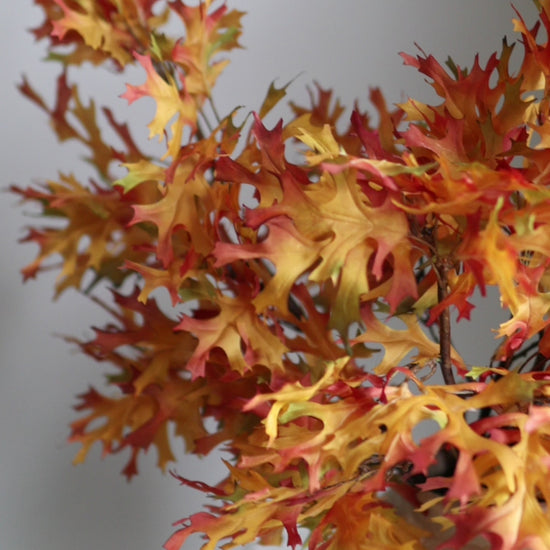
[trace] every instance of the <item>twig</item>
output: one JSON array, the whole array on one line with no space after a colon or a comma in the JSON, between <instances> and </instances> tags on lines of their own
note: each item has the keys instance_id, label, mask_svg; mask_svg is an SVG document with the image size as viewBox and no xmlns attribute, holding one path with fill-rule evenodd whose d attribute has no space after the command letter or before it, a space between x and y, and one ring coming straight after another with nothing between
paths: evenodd
<instances>
[{"instance_id":1,"label":"twig","mask_svg":"<svg viewBox=\"0 0 550 550\"><path fill-rule=\"evenodd\" d=\"M427 226L420 228L415 218L411 216L409 220L412 236L417 241L423 245L421 248L427 247L429 251L433 254L432 260L437 280L438 290L438 303L440 304L448 297L448 273L452 260L448 257L439 255L435 240L436 225ZM444 380L447 385L452 385L456 384L452 368L451 351L452 344L451 341L451 332L450 311L448 306L443 309L438 318L439 332L439 342L441 369Z\"/></svg>"},{"instance_id":2,"label":"twig","mask_svg":"<svg viewBox=\"0 0 550 550\"><path fill-rule=\"evenodd\" d=\"M448 385L452 385L456 383L452 369L451 350L451 332L450 311L448 306L444 308L439 317L439 340L441 367L444 381ZM447 298L448 292L448 266L445 259L440 259L435 266L438 284L438 303L442 303Z\"/></svg>"}]
</instances>

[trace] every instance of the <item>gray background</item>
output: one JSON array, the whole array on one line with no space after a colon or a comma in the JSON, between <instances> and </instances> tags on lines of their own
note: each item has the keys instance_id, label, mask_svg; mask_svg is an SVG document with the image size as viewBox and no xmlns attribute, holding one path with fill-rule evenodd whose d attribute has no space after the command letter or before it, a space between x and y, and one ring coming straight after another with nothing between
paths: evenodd
<instances>
[{"instance_id":1,"label":"gray background","mask_svg":"<svg viewBox=\"0 0 550 550\"><path fill-rule=\"evenodd\" d=\"M101 385L102 370L52 335L59 332L87 338L90 324L101 325L104 320L102 313L70 291L54 304L51 300L55 274L48 274L23 286L18 270L33 259L34 245L16 245L28 221L12 195L2 193L0 203L2 266L0 282L1 325L0 342L0 550L38 549L43 550L158 549L171 531L171 522L200 509L200 497L156 470L154 451L139 463L142 474L128 485L119 473L125 461L123 456L101 460L98 447L91 452L86 464L75 468L70 463L78 447L67 445L68 423L76 417L71 409L76 394L86 390L89 383ZM503 34L511 34L512 9L506 0L285 0L271 1L229 3L248 11L242 43L247 49L237 52L216 93L219 111L225 112L237 104L256 109L274 77L280 85L303 72L289 91L292 98L305 99L304 86L314 80L334 89L346 104L367 96L368 86L381 86L390 102L400 101L408 95L426 100L432 97L420 74L403 66L398 51L416 53L414 42L443 62L450 53L458 64L469 65L476 51L480 51L482 63L500 46ZM15 87L24 72L48 101L52 99L57 66L41 63L45 51L25 30L41 23L41 12L29 2L0 1L1 103L0 107L2 187L55 177L58 170L73 171L80 177L89 173L79 158L83 151L72 145L58 146L43 115L17 93ZM130 109L117 96L124 91L123 81L104 71L85 68L71 73L79 80L82 97L93 96L115 108L120 118L129 117L142 135L151 116L151 105L140 102ZM472 327L460 328L459 349L470 363L484 363L492 351L492 333L498 308L495 299L486 301L474 313ZM188 477L216 481L219 472L217 456L203 461L184 456L177 468ZM518 0L514 3L532 21L535 12L529 0ZM125 79L135 84L143 82L143 76L135 70ZM196 538L187 547L199 548Z\"/></svg>"}]
</instances>

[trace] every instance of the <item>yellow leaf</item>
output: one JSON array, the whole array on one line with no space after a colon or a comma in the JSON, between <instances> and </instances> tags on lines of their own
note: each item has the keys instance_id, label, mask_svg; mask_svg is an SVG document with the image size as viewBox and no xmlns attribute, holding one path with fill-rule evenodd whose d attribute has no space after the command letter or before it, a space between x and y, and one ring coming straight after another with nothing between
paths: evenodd
<instances>
[{"instance_id":1,"label":"yellow leaf","mask_svg":"<svg viewBox=\"0 0 550 550\"><path fill-rule=\"evenodd\" d=\"M127 92L121 96L127 99L130 104L142 97L150 97L154 99L157 107L155 116L149 125L149 138L158 137L160 142L167 131L169 122L175 118L171 126L171 135L168 139L167 151L163 158L170 156L175 159L181 146L184 126L188 125L194 133L197 122L197 106L191 95L185 89L179 90L175 80L168 74L164 78L156 71L149 55L141 55L135 52L135 56L146 72L147 78L145 83L139 86L127 85Z\"/></svg>"}]
</instances>

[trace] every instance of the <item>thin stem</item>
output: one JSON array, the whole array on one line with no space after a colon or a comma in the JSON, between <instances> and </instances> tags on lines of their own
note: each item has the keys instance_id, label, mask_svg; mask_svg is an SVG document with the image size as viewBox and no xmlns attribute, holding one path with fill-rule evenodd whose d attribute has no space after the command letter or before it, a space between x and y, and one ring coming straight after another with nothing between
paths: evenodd
<instances>
[{"instance_id":1,"label":"thin stem","mask_svg":"<svg viewBox=\"0 0 550 550\"><path fill-rule=\"evenodd\" d=\"M447 385L452 385L456 383L452 369L451 350L451 331L450 312L449 307L445 307L439 317L439 336L440 356L443 379ZM448 267L443 259L436 266L438 285L438 302L441 303L447 298L448 292Z\"/></svg>"},{"instance_id":2,"label":"thin stem","mask_svg":"<svg viewBox=\"0 0 550 550\"><path fill-rule=\"evenodd\" d=\"M439 336L435 328L434 324L428 324L429 318L429 314L425 314L421 319L420 317L420 321L424 326L428 332L430 336L434 342L439 343Z\"/></svg>"},{"instance_id":3,"label":"thin stem","mask_svg":"<svg viewBox=\"0 0 550 550\"><path fill-rule=\"evenodd\" d=\"M413 238L423 245L428 247L434 256L432 261L437 280L438 290L438 303L440 304L448 297L448 272L451 264L450 258L439 256L436 244L435 236L437 225L427 226L422 230L419 226L415 218L411 216L409 220ZM441 368L444 381L448 385L456 384L452 368L451 349L452 345L451 340L451 332L450 311L448 306L443 309L438 318L439 330L439 343Z\"/></svg>"},{"instance_id":4,"label":"thin stem","mask_svg":"<svg viewBox=\"0 0 550 550\"><path fill-rule=\"evenodd\" d=\"M532 370L542 370L541 365L543 366L543 363L541 363L539 351L537 350L526 358L517 368L517 372L521 372L528 364L530 362L534 359L536 358L536 360L534 366Z\"/></svg>"},{"instance_id":5,"label":"thin stem","mask_svg":"<svg viewBox=\"0 0 550 550\"><path fill-rule=\"evenodd\" d=\"M213 128L203 110L199 108L197 112L201 115L204 122L209 132L209 134L212 134L213 130Z\"/></svg>"},{"instance_id":6,"label":"thin stem","mask_svg":"<svg viewBox=\"0 0 550 550\"><path fill-rule=\"evenodd\" d=\"M208 98L211 108L218 125L221 124L221 118L218 112L212 97L213 96L209 95Z\"/></svg>"},{"instance_id":7,"label":"thin stem","mask_svg":"<svg viewBox=\"0 0 550 550\"><path fill-rule=\"evenodd\" d=\"M122 322L124 321L124 316L113 308L108 305L107 303L97 296L92 294L87 294L85 291L81 293L98 305L109 313L118 320Z\"/></svg>"}]
</instances>

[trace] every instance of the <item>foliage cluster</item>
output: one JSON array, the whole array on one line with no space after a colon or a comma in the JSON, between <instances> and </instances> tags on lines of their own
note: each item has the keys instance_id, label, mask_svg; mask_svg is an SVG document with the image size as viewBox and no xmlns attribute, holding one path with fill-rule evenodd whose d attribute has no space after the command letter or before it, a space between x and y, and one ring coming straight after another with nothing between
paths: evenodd
<instances>
[{"instance_id":1,"label":"foliage cluster","mask_svg":"<svg viewBox=\"0 0 550 550\"><path fill-rule=\"evenodd\" d=\"M550 0L538 1L539 20L531 30L517 14L518 44L507 44L482 67L477 58L468 71L449 60L447 69L429 54L403 55L404 61L427 77L440 100L433 106L412 99L390 109L378 89L369 92L377 122L357 108L346 123L344 108L319 86L311 90L311 106L292 105L293 119L268 129L262 121L286 93L272 84L258 112L248 117L237 111L219 116L212 91L227 62L226 54L239 46L242 13L208 0L193 5L177 0L35 0L46 16L34 37L48 42L50 58L63 64L54 105L50 107L25 79L19 89L48 116L59 141L76 140L84 146L97 176L85 184L69 173L30 188L12 187L24 201L40 205L45 225L30 228L24 240L38 244L38 257L22 271L27 279L53 267L59 270L55 294L74 288L99 303L111 319L87 341L69 339L95 360L109 365L106 395L93 388L80 396L70 440L82 445L75 462L82 462L91 446L99 442L105 454L128 452L124 476L136 475L138 456L154 446L162 470L175 458L171 433L184 440L187 452L205 455L222 445L230 455L226 478L214 487L176 475L182 483L211 495L215 504L181 522L164 547L179 550L193 532L206 535L205 549L237 547L255 540L268 544L308 545L311 550L461 548L481 542L501 550L550 548L550 375L546 370L550 355ZM142 150L111 110L84 99L69 78L70 69L86 62L120 72L130 65L142 66L144 83L128 85L124 97L130 104L145 96L155 101L157 111L147 130L165 147L160 159ZM451 343L451 312L468 321L475 290L484 295L488 286L497 287L510 318L495 330L499 341L490 363L471 369ZM428 420L438 428L419 443L416 430ZM512 49L523 49L519 69L510 69ZM158 289L168 291L172 309L160 305ZM176 21L182 34L174 39L164 29ZM111 288L110 301L99 299L97 288ZM122 164L127 175L117 180L113 171ZM440 369L445 383L435 383L432 374Z\"/></svg>"}]
</instances>

